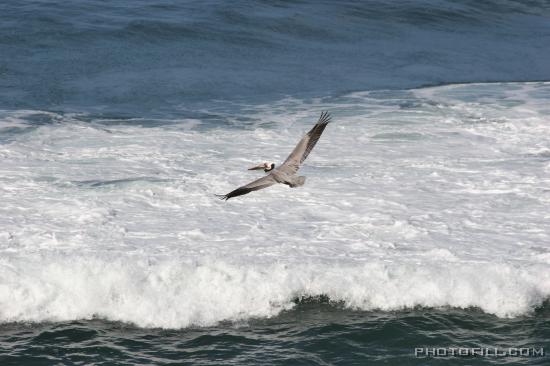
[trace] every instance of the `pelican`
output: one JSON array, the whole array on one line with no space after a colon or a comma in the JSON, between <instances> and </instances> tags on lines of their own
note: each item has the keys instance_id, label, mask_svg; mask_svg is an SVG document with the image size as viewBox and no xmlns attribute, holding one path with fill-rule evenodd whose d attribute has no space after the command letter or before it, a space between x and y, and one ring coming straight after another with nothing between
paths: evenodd
<instances>
[{"instance_id":1,"label":"pelican","mask_svg":"<svg viewBox=\"0 0 550 366\"><path fill-rule=\"evenodd\" d=\"M225 200L269 187L275 184L280 183L287 185L292 188L299 187L305 183L305 177L296 175L298 170L313 148L319 139L325 128L332 119L328 112L322 112L318 121L313 127L298 143L294 149L280 167L275 167L275 163L271 162L265 162L253 167L248 170L263 170L269 174L246 185L240 187L224 195L217 195L220 199Z\"/></svg>"}]
</instances>

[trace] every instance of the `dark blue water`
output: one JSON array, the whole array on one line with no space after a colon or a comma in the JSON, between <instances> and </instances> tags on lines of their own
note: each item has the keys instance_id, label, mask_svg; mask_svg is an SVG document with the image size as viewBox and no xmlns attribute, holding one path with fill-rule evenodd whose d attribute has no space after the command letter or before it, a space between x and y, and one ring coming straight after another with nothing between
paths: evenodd
<instances>
[{"instance_id":1,"label":"dark blue water","mask_svg":"<svg viewBox=\"0 0 550 366\"><path fill-rule=\"evenodd\" d=\"M70 365L127 365L144 364L169 365L432 365L549 365L550 356L500 357L459 356L435 357L415 356L415 348L452 347L496 347L503 350L546 346L547 354L550 331L548 325L549 307L541 308L533 316L510 319L500 319L473 309L413 310L398 312L365 312L344 310L337 306L318 301L301 305L272 319L252 320L245 324L224 324L214 327L177 330L143 329L126 324L97 320L47 324L6 324L0 333L0 364L5 365Z\"/></svg>"},{"instance_id":2,"label":"dark blue water","mask_svg":"<svg viewBox=\"0 0 550 366\"><path fill-rule=\"evenodd\" d=\"M277 99L283 96L312 96L335 95L352 90L397 89L456 82L548 80L550 75L550 1L463 0L459 1L424 0L420 1L184 1L165 0L157 1L9 1L0 3L0 109L46 109L86 111L129 116L193 114L202 109L211 109L213 101L226 100L252 103Z\"/></svg>"},{"instance_id":3,"label":"dark blue water","mask_svg":"<svg viewBox=\"0 0 550 366\"><path fill-rule=\"evenodd\" d=\"M445 0L393 1L146 1L141 0L7 1L0 2L0 110L50 110L63 115L71 112L86 113L80 120L99 117L133 124L131 118L168 118L191 117L218 123L217 111L276 101L286 97L311 98L342 95L350 91L396 89L461 82L484 82L550 80L550 1ZM502 319L475 309L419 309L393 313L350 311L321 301L301 304L295 309L270 319L252 319L245 324L220 324L214 327L170 330L146 329L99 319L57 323L0 323L0 365L136 364L245 365L263 364L292 365L415 365L550 364L548 357L462 358L414 358L414 347L543 347L550 353L550 332L548 304L525 317ZM54 123L48 114L35 125Z\"/></svg>"}]
</instances>

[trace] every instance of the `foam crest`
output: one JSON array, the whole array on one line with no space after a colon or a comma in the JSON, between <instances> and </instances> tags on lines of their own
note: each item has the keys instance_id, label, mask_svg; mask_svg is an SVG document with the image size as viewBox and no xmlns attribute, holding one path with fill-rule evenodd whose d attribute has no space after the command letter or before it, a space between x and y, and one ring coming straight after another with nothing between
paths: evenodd
<instances>
[{"instance_id":1,"label":"foam crest","mask_svg":"<svg viewBox=\"0 0 550 366\"><path fill-rule=\"evenodd\" d=\"M353 265L335 262L256 265L233 265L220 260L189 261L184 258L151 260L137 257L124 258L70 257L59 256L52 258L39 257L32 260L4 260L1 268L3 283L0 287L1 317L3 321L61 321L99 317L118 321L131 322L144 327L180 328L195 325L211 325L221 321L239 321L257 317L270 317L294 306L294 300L301 297L325 295L342 306L364 310L378 309L391 311L415 306L438 307L442 306L469 307L475 306L499 316L513 316L528 313L550 293L550 273L545 265L522 270L506 264L479 265L481 263L433 263L429 266L419 266L414 263L389 263L371 262ZM14 268L26 268L26 272L19 272Z\"/></svg>"}]
</instances>

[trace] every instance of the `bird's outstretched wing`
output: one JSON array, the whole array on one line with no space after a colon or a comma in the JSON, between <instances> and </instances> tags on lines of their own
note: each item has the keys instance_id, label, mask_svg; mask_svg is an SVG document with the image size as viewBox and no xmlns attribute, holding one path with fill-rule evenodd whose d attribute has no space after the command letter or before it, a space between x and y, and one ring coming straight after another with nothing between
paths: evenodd
<instances>
[{"instance_id":1,"label":"bird's outstretched wing","mask_svg":"<svg viewBox=\"0 0 550 366\"><path fill-rule=\"evenodd\" d=\"M268 187L277 183L273 176L269 174L246 185L238 188L225 195L215 195L223 200L227 200L231 198L249 193L253 191L259 190Z\"/></svg>"},{"instance_id":2,"label":"bird's outstretched wing","mask_svg":"<svg viewBox=\"0 0 550 366\"><path fill-rule=\"evenodd\" d=\"M322 112L320 118L310 131L303 137L279 169L284 170L288 173L295 173L299 170L300 165L307 157L319 139L325 128L331 120L331 115L327 112Z\"/></svg>"}]
</instances>

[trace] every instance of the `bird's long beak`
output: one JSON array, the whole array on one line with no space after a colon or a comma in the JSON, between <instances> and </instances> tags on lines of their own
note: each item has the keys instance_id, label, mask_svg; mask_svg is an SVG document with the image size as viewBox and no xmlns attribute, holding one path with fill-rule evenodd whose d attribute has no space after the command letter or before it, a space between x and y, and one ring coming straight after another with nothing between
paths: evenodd
<instances>
[{"instance_id":1,"label":"bird's long beak","mask_svg":"<svg viewBox=\"0 0 550 366\"><path fill-rule=\"evenodd\" d=\"M264 164L260 164L260 165L255 166L248 169L249 170L260 170L265 169Z\"/></svg>"}]
</instances>

